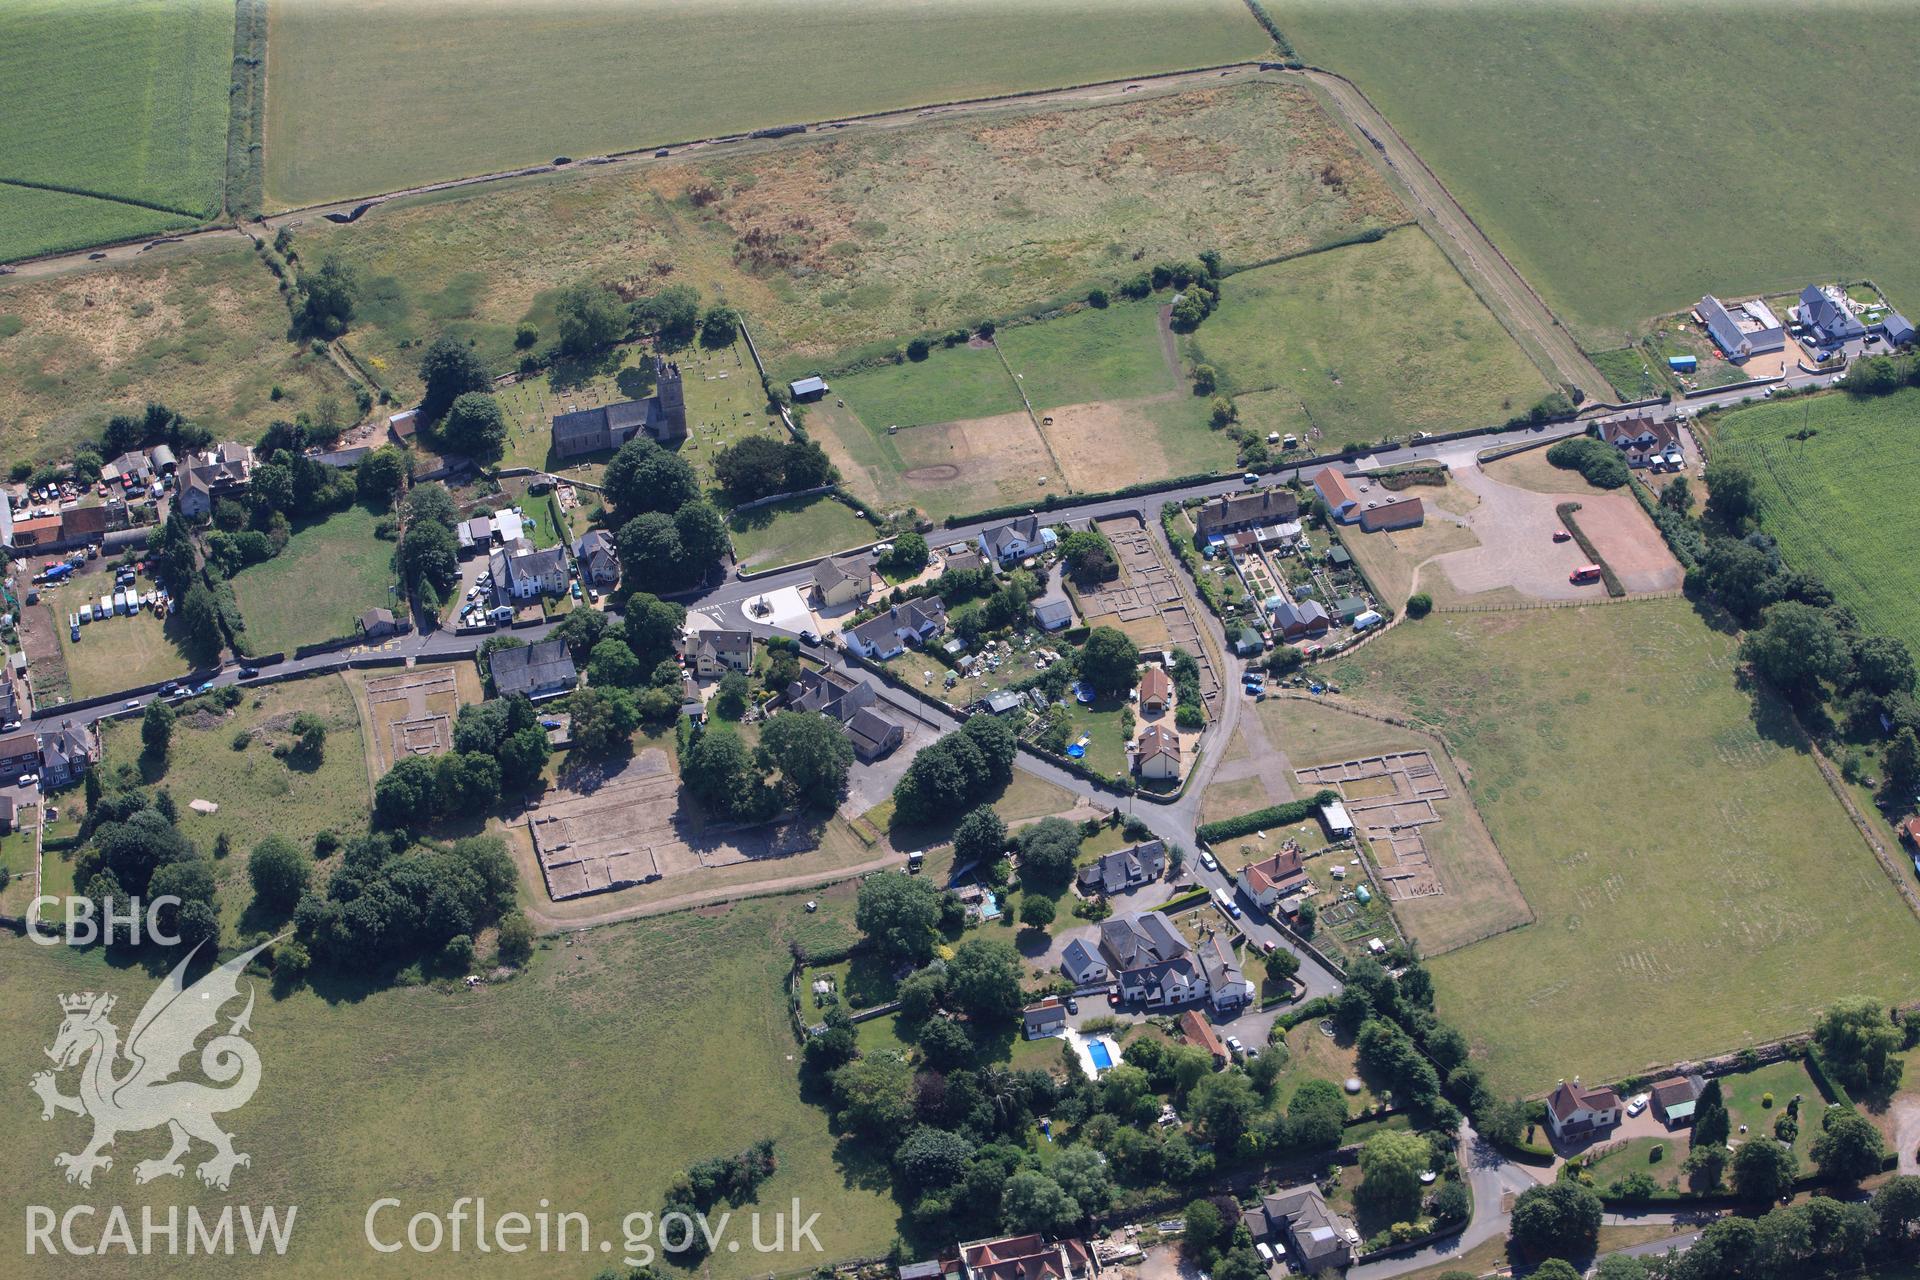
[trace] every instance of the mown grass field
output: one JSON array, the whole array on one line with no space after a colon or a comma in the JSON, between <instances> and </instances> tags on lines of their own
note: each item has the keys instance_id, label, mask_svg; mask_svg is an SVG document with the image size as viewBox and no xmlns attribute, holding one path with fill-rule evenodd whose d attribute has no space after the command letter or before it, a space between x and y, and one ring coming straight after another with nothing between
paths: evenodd
<instances>
[{"instance_id":1,"label":"mown grass field","mask_svg":"<svg viewBox=\"0 0 1920 1280\"><path fill-rule=\"evenodd\" d=\"M166 760L158 762L144 756L138 717L111 721L103 729L103 747L109 763L136 763L147 783L170 789L179 807L181 828L208 854L222 833L230 839L233 853L216 864L224 924L229 940L236 940L253 895L246 871L247 853L269 834L281 834L311 849L311 836L326 828L351 836L364 830L371 810L366 745L354 698L342 676L333 674L253 689L232 713L189 713L177 720ZM304 710L319 715L329 730L320 760L275 756L273 748L292 742L291 719ZM218 813L203 816L188 807L197 798L219 804ZM234 747L239 733L250 735L244 749Z\"/></svg>"},{"instance_id":2,"label":"mown grass field","mask_svg":"<svg viewBox=\"0 0 1920 1280\"><path fill-rule=\"evenodd\" d=\"M538 8L441 0L396 7L370 0L274 0L269 33L273 80L268 117L268 193L287 205L390 190L428 181L792 123L1257 58L1272 45L1239 0L1077 0L1036 9L1001 0L898 4L847 0L786 7L763 0L720 0L695 6L652 0L612 9L580 0Z\"/></svg>"},{"instance_id":3,"label":"mown grass field","mask_svg":"<svg viewBox=\"0 0 1920 1280\"><path fill-rule=\"evenodd\" d=\"M223 1122L252 1159L226 1193L205 1191L191 1173L134 1189L131 1164L164 1148L164 1132L121 1135L113 1169L96 1180L93 1195L131 1195L130 1204L251 1204L300 1205L291 1246L277 1269L295 1278L387 1271L414 1277L444 1271L447 1255L374 1255L362 1234L367 1207L385 1195L402 1199L398 1230L419 1210L445 1213L456 1195L484 1195L493 1211L582 1211L612 1254L476 1253L469 1238L459 1260L468 1273L499 1278L593 1273L621 1255L623 1215L658 1211L669 1181L691 1162L773 1138L779 1169L760 1189L759 1207L768 1214L800 1197L824 1252L716 1252L705 1264L719 1280L808 1270L819 1260L884 1253L898 1215L881 1172L842 1157L823 1110L801 1099L783 984L792 939L813 950L852 942L852 893L848 888L816 894L822 910L809 916L796 896L579 932L538 952L525 975L469 993L428 989L307 991L276 999L260 980L250 1026L263 1066L258 1093ZM0 940L8 981L0 991L0 1069L22 1083L38 1068L61 1020L57 995L89 989L117 994L116 1022L126 1030L158 976L11 938ZM0 1138L19 1153L0 1189L8 1204L78 1204L51 1157L84 1141L87 1124L71 1116L43 1125L36 1104L0 1110ZM7 1231L20 1277L72 1276L71 1258L26 1257L18 1218ZM215 1277L252 1275L260 1263L243 1255L194 1259L194 1274ZM88 1259L86 1274L117 1278L152 1272L153 1265L119 1255Z\"/></svg>"},{"instance_id":4,"label":"mown grass field","mask_svg":"<svg viewBox=\"0 0 1920 1280\"><path fill-rule=\"evenodd\" d=\"M1718 0L1687 6L1575 4L1479 7L1431 3L1351 5L1318 0L1283 0L1268 7L1306 60L1353 77L1587 347L1619 347L1650 317L1688 306L1706 292L1726 296L1799 287L1814 279L1873 277L1897 304L1920 295L1920 265L1908 250L1920 233L1920 168L1886 153L1883 120L1911 116L1920 101L1920 44L1905 38L1906 13L1900 6L1867 2L1767 10L1765 15ZM1862 110L1812 113L1793 87L1818 85L1860 102ZM1808 200L1807 191L1844 191L1844 199Z\"/></svg>"},{"instance_id":5,"label":"mown grass field","mask_svg":"<svg viewBox=\"0 0 1920 1280\"><path fill-rule=\"evenodd\" d=\"M730 515L728 524L736 558L742 568L761 571L874 541L878 531L854 510L829 495L792 499Z\"/></svg>"},{"instance_id":6,"label":"mown grass field","mask_svg":"<svg viewBox=\"0 0 1920 1280\"><path fill-rule=\"evenodd\" d=\"M928 424L991 416L1021 411L1020 395L1002 360L991 345L962 344L951 348L935 348L925 360L877 367L832 379L830 397L845 402L861 419L883 433L892 425L905 429Z\"/></svg>"},{"instance_id":7,"label":"mown grass field","mask_svg":"<svg viewBox=\"0 0 1920 1280\"><path fill-rule=\"evenodd\" d=\"M1609 1079L1806 1028L1834 998L1857 991L1892 1000L1920 979L1920 929L1820 778L1784 709L1735 685L1735 637L1705 625L1686 602L1676 600L1575 609L1435 616L1392 632L1335 666L1334 677L1364 704L1393 708L1445 737L1465 765L1471 794L1537 922L1440 957L1433 963L1441 1011L1469 1034L1497 1092L1538 1091L1560 1078Z\"/></svg>"},{"instance_id":8,"label":"mown grass field","mask_svg":"<svg viewBox=\"0 0 1920 1280\"><path fill-rule=\"evenodd\" d=\"M93 440L108 417L158 400L207 426L222 438L256 438L268 421L314 410L328 396L338 401L344 420L354 417L354 402L345 378L327 358L286 340L289 316L273 277L243 242L218 242L158 250L131 266L86 269L41 279L0 282L0 461L64 458L78 444Z\"/></svg>"},{"instance_id":9,"label":"mown grass field","mask_svg":"<svg viewBox=\"0 0 1920 1280\"><path fill-rule=\"evenodd\" d=\"M358 504L318 522L298 528L280 555L242 570L231 581L245 626L245 637L250 653L292 652L297 646L354 634L357 616L368 608L393 607L400 613L405 605L389 590L396 580L392 562L395 544L374 537L378 516Z\"/></svg>"},{"instance_id":10,"label":"mown grass field","mask_svg":"<svg viewBox=\"0 0 1920 1280\"><path fill-rule=\"evenodd\" d=\"M67 199L11 196L0 204L0 260L134 235L211 218L222 208L236 11L231 0L17 0L7 6L7 39L0 51L0 134L9 140L0 160L0 180L45 184L81 195Z\"/></svg>"},{"instance_id":11,"label":"mown grass field","mask_svg":"<svg viewBox=\"0 0 1920 1280\"><path fill-rule=\"evenodd\" d=\"M1158 309L1170 301L1171 293L1163 293L1138 302L1117 302L1103 309L1089 306L1041 323L1006 327L995 339L1036 410L1043 411L1073 404L1164 396L1183 389L1178 360L1158 323Z\"/></svg>"},{"instance_id":12,"label":"mown grass field","mask_svg":"<svg viewBox=\"0 0 1920 1280\"><path fill-rule=\"evenodd\" d=\"M1904 389L1888 397L1858 398L1841 393L1767 403L1715 417L1709 421L1713 456L1744 462L1755 477L1762 529L1779 540L1781 553L1788 563L1827 582L1840 601L1853 609L1866 629L1896 636L1920 651L1920 567L1914 563L1913 548L1920 539L1920 514L1890 496L1903 491L1903 477L1920 476L1920 462L1911 445L1920 422L1920 389Z\"/></svg>"},{"instance_id":13,"label":"mown grass field","mask_svg":"<svg viewBox=\"0 0 1920 1280\"><path fill-rule=\"evenodd\" d=\"M777 377L798 378L847 349L1008 314L1130 276L1152 262L1218 248L1229 261L1253 261L1405 219L1404 211L1348 140L1302 89L1248 84L1076 109L1015 109L867 135L823 138L780 150L596 172L587 170L388 203L351 226L309 223L294 234L297 252L313 262L334 251L358 268L366 289L349 347L406 401L417 394L418 349L443 331L473 340L497 374L515 368L514 327L526 318L550 338L557 290L582 279L606 281L639 294L684 283L744 310ZM941 197L928 201L927 173L939 174Z\"/></svg>"},{"instance_id":14,"label":"mown grass field","mask_svg":"<svg viewBox=\"0 0 1920 1280\"><path fill-rule=\"evenodd\" d=\"M1223 304L1186 342L1194 360L1214 364L1249 428L1305 435L1316 427L1329 442L1371 441L1417 429L1444 430L1499 422L1547 392L1547 383L1423 231L1405 227L1376 242L1354 245L1230 276L1223 284Z\"/></svg>"}]
</instances>

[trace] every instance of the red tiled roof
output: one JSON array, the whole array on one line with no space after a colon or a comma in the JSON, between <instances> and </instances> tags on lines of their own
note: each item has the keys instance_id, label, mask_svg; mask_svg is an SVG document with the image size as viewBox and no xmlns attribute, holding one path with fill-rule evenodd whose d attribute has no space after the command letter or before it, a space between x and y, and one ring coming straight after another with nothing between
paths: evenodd
<instances>
[{"instance_id":1,"label":"red tiled roof","mask_svg":"<svg viewBox=\"0 0 1920 1280\"><path fill-rule=\"evenodd\" d=\"M1187 1010L1180 1018L1179 1025L1183 1036L1190 1042L1206 1049L1216 1058L1225 1059L1228 1055L1224 1045L1209 1022L1193 1010Z\"/></svg>"},{"instance_id":2,"label":"red tiled roof","mask_svg":"<svg viewBox=\"0 0 1920 1280\"><path fill-rule=\"evenodd\" d=\"M1139 684L1140 701L1143 705L1150 702L1166 703L1171 700L1173 688L1171 679L1161 667L1154 666L1148 668L1141 678Z\"/></svg>"},{"instance_id":3,"label":"red tiled roof","mask_svg":"<svg viewBox=\"0 0 1920 1280\"><path fill-rule=\"evenodd\" d=\"M1358 497L1345 476L1330 465L1315 475L1312 482L1315 488L1328 504L1336 509L1344 505L1358 504Z\"/></svg>"},{"instance_id":4,"label":"red tiled roof","mask_svg":"<svg viewBox=\"0 0 1920 1280\"><path fill-rule=\"evenodd\" d=\"M1244 872L1256 891L1281 887L1301 878L1303 874L1303 854L1297 849L1282 849L1269 857L1246 866Z\"/></svg>"},{"instance_id":5,"label":"red tiled roof","mask_svg":"<svg viewBox=\"0 0 1920 1280\"><path fill-rule=\"evenodd\" d=\"M1610 1086L1593 1089L1572 1083L1562 1082L1549 1097L1548 1104L1556 1117L1562 1120L1569 1119L1579 1109L1596 1110L1617 1109L1620 1105L1619 1095Z\"/></svg>"}]
</instances>

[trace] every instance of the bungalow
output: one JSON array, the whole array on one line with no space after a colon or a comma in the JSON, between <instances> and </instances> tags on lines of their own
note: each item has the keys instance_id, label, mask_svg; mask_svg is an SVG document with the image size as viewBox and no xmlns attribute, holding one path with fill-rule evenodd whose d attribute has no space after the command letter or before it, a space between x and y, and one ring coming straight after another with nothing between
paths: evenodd
<instances>
[{"instance_id":1,"label":"bungalow","mask_svg":"<svg viewBox=\"0 0 1920 1280\"><path fill-rule=\"evenodd\" d=\"M357 623L363 639L371 640L384 638L399 633L402 629L391 609L383 608L373 608L363 612L358 616Z\"/></svg>"},{"instance_id":2,"label":"bungalow","mask_svg":"<svg viewBox=\"0 0 1920 1280\"><path fill-rule=\"evenodd\" d=\"M69 725L39 736L39 758L44 785L50 788L62 787L80 781L100 756L100 744L93 728L85 725Z\"/></svg>"},{"instance_id":3,"label":"bungalow","mask_svg":"<svg viewBox=\"0 0 1920 1280\"><path fill-rule=\"evenodd\" d=\"M829 557L817 562L813 572L813 584L821 609L835 609L855 605L866 598L870 590L871 572L866 563L859 560L835 560Z\"/></svg>"},{"instance_id":4,"label":"bungalow","mask_svg":"<svg viewBox=\"0 0 1920 1280\"><path fill-rule=\"evenodd\" d=\"M1081 869L1077 877L1077 884L1083 894L1113 896L1157 881L1164 875L1167 864L1167 852L1163 842L1156 840L1107 854Z\"/></svg>"},{"instance_id":5,"label":"bungalow","mask_svg":"<svg viewBox=\"0 0 1920 1280\"><path fill-rule=\"evenodd\" d=\"M1335 520L1344 522L1350 519L1360 500L1348 479L1334 467L1328 465L1313 477L1312 484L1317 494L1326 505Z\"/></svg>"},{"instance_id":6,"label":"bungalow","mask_svg":"<svg viewBox=\"0 0 1920 1280\"><path fill-rule=\"evenodd\" d=\"M1422 498L1411 497L1364 508L1359 515L1359 527L1366 532L1388 531L1420 526L1424 521L1424 507Z\"/></svg>"},{"instance_id":7,"label":"bungalow","mask_svg":"<svg viewBox=\"0 0 1920 1280\"><path fill-rule=\"evenodd\" d=\"M1187 1010L1181 1016L1178 1024L1184 1039L1190 1044L1207 1050L1212 1057L1216 1068L1225 1067L1231 1058L1228 1051L1209 1021L1194 1010Z\"/></svg>"},{"instance_id":8,"label":"bungalow","mask_svg":"<svg viewBox=\"0 0 1920 1280\"><path fill-rule=\"evenodd\" d=\"M606 531L596 529L588 532L574 544L574 554L582 576L590 583L603 588L611 588L618 583L620 569L613 539Z\"/></svg>"},{"instance_id":9,"label":"bungalow","mask_svg":"<svg viewBox=\"0 0 1920 1280\"><path fill-rule=\"evenodd\" d=\"M743 630L711 629L695 632L690 638L688 647L697 676L707 679L716 678L730 671L744 673L751 669L753 660L751 633Z\"/></svg>"},{"instance_id":10,"label":"bungalow","mask_svg":"<svg viewBox=\"0 0 1920 1280\"><path fill-rule=\"evenodd\" d=\"M1143 715L1161 715L1172 706L1174 690L1171 678L1162 667L1155 665L1148 667L1142 675L1139 684L1139 706Z\"/></svg>"},{"instance_id":11,"label":"bungalow","mask_svg":"<svg viewBox=\"0 0 1920 1280\"><path fill-rule=\"evenodd\" d=\"M1751 327L1743 326L1730 310L1712 295L1705 295L1695 309L1695 314L1715 344L1730 362L1740 363L1753 356L1783 350L1786 340L1785 330L1775 322L1772 313L1757 303L1743 309L1752 319ZM1763 314L1757 316L1751 309L1757 305Z\"/></svg>"},{"instance_id":12,"label":"bungalow","mask_svg":"<svg viewBox=\"0 0 1920 1280\"><path fill-rule=\"evenodd\" d=\"M984 558L1003 567L1043 552L1058 541L1053 530L1042 525L1036 516L1029 515L989 528L978 537L977 544Z\"/></svg>"},{"instance_id":13,"label":"bungalow","mask_svg":"<svg viewBox=\"0 0 1920 1280\"><path fill-rule=\"evenodd\" d=\"M559 546L536 551L530 541L522 537L514 540L493 553L490 559L489 574L497 598L527 600L544 595L558 596L567 593L569 580L565 550Z\"/></svg>"},{"instance_id":14,"label":"bungalow","mask_svg":"<svg viewBox=\"0 0 1920 1280\"><path fill-rule=\"evenodd\" d=\"M1241 892L1261 909L1271 913L1277 904L1302 892L1309 884L1302 852L1296 845L1290 844L1262 860L1246 865L1237 875L1237 883Z\"/></svg>"},{"instance_id":15,"label":"bungalow","mask_svg":"<svg viewBox=\"0 0 1920 1280\"><path fill-rule=\"evenodd\" d=\"M797 710L817 712L840 723L859 757L864 760L871 760L897 747L904 737L903 729L873 708L880 697L871 681L857 681L834 669L805 669L786 691L787 705Z\"/></svg>"},{"instance_id":16,"label":"bungalow","mask_svg":"<svg viewBox=\"0 0 1920 1280\"><path fill-rule=\"evenodd\" d=\"M1083 1241L1072 1238L1050 1241L1037 1234L962 1243L959 1247L959 1280L1090 1280L1100 1272L1094 1256Z\"/></svg>"},{"instance_id":17,"label":"bungalow","mask_svg":"<svg viewBox=\"0 0 1920 1280\"><path fill-rule=\"evenodd\" d=\"M848 647L866 658L883 661L899 655L908 647L919 647L941 633L946 628L946 612L944 603L938 596L907 601L843 632Z\"/></svg>"},{"instance_id":18,"label":"bungalow","mask_svg":"<svg viewBox=\"0 0 1920 1280\"><path fill-rule=\"evenodd\" d=\"M1142 732L1134 745L1134 770L1143 778L1155 780L1177 780L1181 770L1182 750L1178 734L1161 724L1152 724Z\"/></svg>"},{"instance_id":19,"label":"bungalow","mask_svg":"<svg viewBox=\"0 0 1920 1280\"><path fill-rule=\"evenodd\" d=\"M1840 297L1838 290L1828 291L1817 285L1810 285L1802 292L1797 310L1799 318L1808 328L1817 345L1824 347L1837 347L1865 337L1866 329Z\"/></svg>"},{"instance_id":20,"label":"bungalow","mask_svg":"<svg viewBox=\"0 0 1920 1280\"><path fill-rule=\"evenodd\" d=\"M489 655L489 669L496 693L503 697L520 694L536 701L561 694L578 684L578 675L565 640L556 638L529 645L498 650Z\"/></svg>"},{"instance_id":21,"label":"bungalow","mask_svg":"<svg viewBox=\"0 0 1920 1280\"><path fill-rule=\"evenodd\" d=\"M1602 441L1613 445L1620 450L1631 467L1678 468L1684 465L1684 455L1677 423L1671 420L1656 420L1645 416L1596 424L1595 435Z\"/></svg>"},{"instance_id":22,"label":"bungalow","mask_svg":"<svg viewBox=\"0 0 1920 1280\"><path fill-rule=\"evenodd\" d=\"M1263 1197L1260 1207L1245 1214L1242 1220L1257 1244L1278 1240L1291 1250L1292 1266L1302 1274L1316 1275L1343 1269L1353 1261L1345 1220L1334 1214L1316 1184L1305 1184Z\"/></svg>"},{"instance_id":23,"label":"bungalow","mask_svg":"<svg viewBox=\"0 0 1920 1280\"><path fill-rule=\"evenodd\" d=\"M957 544L942 554L942 576L953 573L978 571L990 568L990 564L973 544Z\"/></svg>"},{"instance_id":24,"label":"bungalow","mask_svg":"<svg viewBox=\"0 0 1920 1280\"><path fill-rule=\"evenodd\" d=\"M1704 1078L1697 1074L1685 1076L1673 1076L1657 1082L1651 1088L1651 1105L1655 1116L1671 1130L1692 1125L1698 1100L1705 1088Z\"/></svg>"},{"instance_id":25,"label":"bungalow","mask_svg":"<svg viewBox=\"0 0 1920 1280\"><path fill-rule=\"evenodd\" d=\"M1285 487L1270 487L1251 492L1216 497L1203 504L1196 516L1196 537L1203 544L1215 536L1294 521L1299 511L1298 497Z\"/></svg>"},{"instance_id":26,"label":"bungalow","mask_svg":"<svg viewBox=\"0 0 1920 1280\"><path fill-rule=\"evenodd\" d=\"M1563 1143L1585 1141L1619 1125L1622 1115L1622 1104L1619 1096L1611 1087L1585 1088L1577 1078L1570 1083L1563 1080L1547 1098L1547 1115L1549 1127L1555 1139Z\"/></svg>"},{"instance_id":27,"label":"bungalow","mask_svg":"<svg viewBox=\"0 0 1920 1280\"><path fill-rule=\"evenodd\" d=\"M1275 630L1287 641L1324 636L1330 628L1330 619L1325 608L1317 600L1309 600L1297 602L1283 600L1270 611L1270 619Z\"/></svg>"},{"instance_id":28,"label":"bungalow","mask_svg":"<svg viewBox=\"0 0 1920 1280\"><path fill-rule=\"evenodd\" d=\"M1067 1028L1067 1012L1065 1007L1057 998L1050 996L1023 1010L1023 1023L1024 1037L1029 1040L1060 1036Z\"/></svg>"}]
</instances>

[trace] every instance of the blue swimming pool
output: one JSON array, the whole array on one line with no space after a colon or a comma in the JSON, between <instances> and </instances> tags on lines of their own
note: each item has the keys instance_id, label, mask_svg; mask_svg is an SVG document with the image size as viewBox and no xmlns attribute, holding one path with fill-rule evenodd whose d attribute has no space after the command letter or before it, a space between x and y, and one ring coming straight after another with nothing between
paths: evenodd
<instances>
[{"instance_id":1,"label":"blue swimming pool","mask_svg":"<svg viewBox=\"0 0 1920 1280\"><path fill-rule=\"evenodd\" d=\"M1113 1062L1110 1054L1104 1043L1096 1040L1089 1042L1088 1047L1089 1055L1097 1070L1104 1071L1112 1068Z\"/></svg>"}]
</instances>

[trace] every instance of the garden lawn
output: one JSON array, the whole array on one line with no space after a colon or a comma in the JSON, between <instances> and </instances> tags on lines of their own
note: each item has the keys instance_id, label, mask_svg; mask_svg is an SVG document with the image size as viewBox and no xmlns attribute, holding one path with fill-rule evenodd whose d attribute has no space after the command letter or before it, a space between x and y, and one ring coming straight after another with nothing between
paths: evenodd
<instances>
[{"instance_id":1,"label":"garden lawn","mask_svg":"<svg viewBox=\"0 0 1920 1280\"><path fill-rule=\"evenodd\" d=\"M227 157L228 110L236 12L232 0L18 0L7 9L8 38L0 52L0 81L10 88L0 99L0 134L9 140L0 168L0 180L31 183L128 202L111 209L105 199L88 203L29 201L29 216L19 223L0 215L0 260L209 219L221 210Z\"/></svg>"},{"instance_id":2,"label":"garden lawn","mask_svg":"<svg viewBox=\"0 0 1920 1280\"><path fill-rule=\"evenodd\" d=\"M1333 677L1360 703L1399 712L1446 739L1464 765L1471 794L1537 922L1433 960L1440 1011L1469 1035L1497 1093L1545 1090L1558 1078L1613 1079L1804 1029L1836 997L1857 992L1893 1001L1920 979L1920 928L1828 791L1784 709L1735 684L1735 637L1707 626L1685 601L1673 600L1560 610L1435 616L1394 630L1334 666Z\"/></svg>"},{"instance_id":3,"label":"garden lawn","mask_svg":"<svg viewBox=\"0 0 1920 1280\"><path fill-rule=\"evenodd\" d=\"M1496 423L1533 403L1550 388L1425 232L1411 227L1391 232L1383 240L1349 246L1230 276L1223 282L1221 307L1186 340L1192 361L1215 365L1225 391L1252 400L1239 406L1242 424L1259 431L1299 431L1299 407L1328 442L1370 441L1416 429L1439 431Z\"/></svg>"},{"instance_id":4,"label":"garden lawn","mask_svg":"<svg viewBox=\"0 0 1920 1280\"><path fill-rule=\"evenodd\" d=\"M252 689L232 713L184 712L176 721L167 759L158 766L143 755L138 718L112 720L103 728L103 745L108 762L138 764L147 783L168 788L179 806L181 829L209 854L222 834L230 838L232 854L218 864L223 919L232 940L252 897L245 864L252 847L270 834L282 834L310 849L313 835L326 828L350 837L364 831L370 810L370 787L365 737L352 694L341 675L329 674ZM274 748L291 744L290 720L304 710L320 716L328 731L320 761L274 755ZM196 798L219 804L218 812L207 816L189 809ZM249 734L244 749L234 746L241 733Z\"/></svg>"},{"instance_id":5,"label":"garden lawn","mask_svg":"<svg viewBox=\"0 0 1920 1280\"><path fill-rule=\"evenodd\" d=\"M876 531L858 512L828 494L808 498L790 499L730 515L728 522L736 558L743 569L760 571L833 553L873 541Z\"/></svg>"},{"instance_id":6,"label":"garden lawn","mask_svg":"<svg viewBox=\"0 0 1920 1280\"><path fill-rule=\"evenodd\" d=\"M1906 13L1898 6L1864 3L1768 9L1765 18L1723 0L1687 6L1382 4L1359 6L1322 0L1276 0L1268 9L1307 61L1354 78L1517 268L1589 347L1620 346L1646 318L1688 307L1706 293L1734 297L1800 287L1813 280L1872 278L1910 313L1920 302L1920 263L1909 250L1920 234L1920 169L1909 163L1857 163L1856 156L1883 154L1883 120L1911 117L1920 103L1920 44L1906 38ZM1808 115L1789 86L1830 84L1873 104L1870 109ZM1808 201L1806 191L1845 191L1844 200Z\"/></svg>"},{"instance_id":7,"label":"garden lawn","mask_svg":"<svg viewBox=\"0 0 1920 1280\"><path fill-rule=\"evenodd\" d=\"M357 615L368 608L395 606L393 558L395 544L374 537L374 527L380 517L363 506L357 505L298 529L278 556L242 570L231 581L245 624L245 640L251 653L291 652L298 646L354 634Z\"/></svg>"},{"instance_id":8,"label":"garden lawn","mask_svg":"<svg viewBox=\"0 0 1920 1280\"><path fill-rule=\"evenodd\" d=\"M1797 1094L1802 1097L1798 1118L1799 1126L1793 1147L1803 1172L1813 1168L1810 1152L1813 1141L1822 1132L1820 1121L1827 1103L1800 1059L1790 1059L1720 1079L1731 1126L1731 1138L1734 1142L1772 1136L1775 1120ZM1742 1125L1749 1127L1746 1136L1739 1133ZM1763 1100L1771 1093L1771 1107Z\"/></svg>"},{"instance_id":9,"label":"garden lawn","mask_svg":"<svg viewBox=\"0 0 1920 1280\"><path fill-rule=\"evenodd\" d=\"M80 442L97 440L99 429L113 413L138 412L148 400L164 403L214 432L218 439L256 439L267 421L315 412L331 396L345 422L355 417L354 399L345 378L325 355L287 341L288 313L274 277L243 242L205 241L155 250L130 265L86 268L47 277L0 282L0 463L64 459ZM0 224L12 200L0 186Z\"/></svg>"},{"instance_id":10,"label":"garden lawn","mask_svg":"<svg viewBox=\"0 0 1920 1280\"><path fill-rule=\"evenodd\" d=\"M389 1194L403 1199L395 1230L430 1202L441 1214L457 1195L485 1195L490 1205L581 1211L619 1257L624 1214L657 1211L671 1180L690 1163L773 1139L778 1170L759 1190L763 1213L801 1198L823 1249L776 1256L719 1250L705 1264L718 1280L810 1269L816 1259L883 1254L900 1212L857 1153L842 1154L823 1109L802 1099L784 989L791 940L810 950L852 943L852 891L819 893L820 914L806 915L800 895L584 931L537 953L528 973L469 992L423 988L272 996L266 981L243 981L256 992L249 1037L264 1064L258 1094L224 1123L253 1162L236 1173L231 1193L205 1190L192 1174L142 1188L142 1203L218 1206L241 1194L251 1203L301 1206L291 1244L278 1272L297 1279L366 1273L379 1267L362 1231L369 1205ZM0 938L0 1069L22 1080L41 1066L60 1020L58 994L92 989L116 994L118 1025L128 1027L159 975L107 964L100 955ZM13 1162L0 1192L10 1203L64 1204L71 1191L50 1156L84 1141L85 1120L43 1124L37 1107L17 1106L0 1113L0 1141L36 1156ZM569 1260L473 1252L470 1237L460 1265L481 1278L596 1272L607 1260L597 1249ZM164 1134L123 1135L111 1177L132 1186L120 1163L164 1149ZM243 1251L195 1261L195 1275L238 1278L258 1266ZM26 1280L73 1275L69 1262L22 1257L8 1273ZM151 1270L121 1256L90 1259L86 1274L114 1279Z\"/></svg>"},{"instance_id":11,"label":"garden lawn","mask_svg":"<svg viewBox=\"0 0 1920 1280\"><path fill-rule=\"evenodd\" d=\"M1920 458L1910 445L1920 421L1920 389L1909 388L1885 397L1860 398L1838 393L1766 403L1712 418L1708 424L1713 458L1744 462L1755 478L1761 528L1779 541L1781 554L1790 566L1820 578L1859 616L1864 630L1894 635L1920 653L1920 568L1911 551L1920 539L1920 512L1890 497L1906 490L1908 481L1920 477Z\"/></svg>"}]
</instances>

